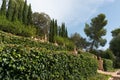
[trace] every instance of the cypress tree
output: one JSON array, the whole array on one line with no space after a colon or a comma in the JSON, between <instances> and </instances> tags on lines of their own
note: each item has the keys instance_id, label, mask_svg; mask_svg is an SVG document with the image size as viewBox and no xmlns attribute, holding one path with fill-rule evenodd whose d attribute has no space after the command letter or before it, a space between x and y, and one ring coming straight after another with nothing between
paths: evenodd
<instances>
[{"instance_id":1,"label":"cypress tree","mask_svg":"<svg viewBox=\"0 0 120 80\"><path fill-rule=\"evenodd\" d=\"M53 20L55 19L51 20L50 26L49 37L49 41L51 42L55 42L55 36L57 36L56 32L59 32L57 31L59 30L56 31L57 27L56 29L55 24L56 22Z\"/></svg>"},{"instance_id":2,"label":"cypress tree","mask_svg":"<svg viewBox=\"0 0 120 80\"><path fill-rule=\"evenodd\" d=\"M61 27L59 25L58 30L58 36L61 36Z\"/></svg>"},{"instance_id":3,"label":"cypress tree","mask_svg":"<svg viewBox=\"0 0 120 80\"><path fill-rule=\"evenodd\" d=\"M54 25L54 36L57 36L58 34L58 29L57 20L53 21L55 22Z\"/></svg>"},{"instance_id":4,"label":"cypress tree","mask_svg":"<svg viewBox=\"0 0 120 80\"><path fill-rule=\"evenodd\" d=\"M54 26L55 22L53 18L52 25L52 42L54 42L55 30L55 24Z\"/></svg>"},{"instance_id":5,"label":"cypress tree","mask_svg":"<svg viewBox=\"0 0 120 80\"><path fill-rule=\"evenodd\" d=\"M32 24L32 13L31 4L30 4L28 9L27 22L28 25Z\"/></svg>"},{"instance_id":6,"label":"cypress tree","mask_svg":"<svg viewBox=\"0 0 120 80\"><path fill-rule=\"evenodd\" d=\"M13 13L12 20L12 21L16 21L18 18L17 19L18 13L17 8L17 4L15 4Z\"/></svg>"},{"instance_id":7,"label":"cypress tree","mask_svg":"<svg viewBox=\"0 0 120 80\"><path fill-rule=\"evenodd\" d=\"M53 21L51 19L50 25L49 38L49 42L53 42L53 34L52 36L53 28Z\"/></svg>"},{"instance_id":8,"label":"cypress tree","mask_svg":"<svg viewBox=\"0 0 120 80\"><path fill-rule=\"evenodd\" d=\"M18 19L21 23L22 21L22 13L23 7L22 3L21 3L18 9Z\"/></svg>"},{"instance_id":9,"label":"cypress tree","mask_svg":"<svg viewBox=\"0 0 120 80\"><path fill-rule=\"evenodd\" d=\"M51 42L55 42L55 36L59 36L64 38L68 38L68 35L67 28L65 28L65 23L62 23L61 27L59 26L58 28L57 21L58 20L53 20L55 19L51 20L50 26L49 37L49 41Z\"/></svg>"},{"instance_id":10,"label":"cypress tree","mask_svg":"<svg viewBox=\"0 0 120 80\"><path fill-rule=\"evenodd\" d=\"M13 10L13 4L12 6L13 2L12 0L9 0L8 6L7 15L6 15L9 21L10 20L11 21L12 20Z\"/></svg>"},{"instance_id":11,"label":"cypress tree","mask_svg":"<svg viewBox=\"0 0 120 80\"><path fill-rule=\"evenodd\" d=\"M0 12L0 14L5 16L6 14L6 0L1 0L3 1L2 4Z\"/></svg>"},{"instance_id":12,"label":"cypress tree","mask_svg":"<svg viewBox=\"0 0 120 80\"><path fill-rule=\"evenodd\" d=\"M66 27L65 32L65 37L68 38L68 32Z\"/></svg>"},{"instance_id":13,"label":"cypress tree","mask_svg":"<svg viewBox=\"0 0 120 80\"><path fill-rule=\"evenodd\" d=\"M65 23L62 23L61 30L61 37L65 37Z\"/></svg>"},{"instance_id":14,"label":"cypress tree","mask_svg":"<svg viewBox=\"0 0 120 80\"><path fill-rule=\"evenodd\" d=\"M24 24L27 24L27 0L25 0L23 10L22 16L23 14L22 20Z\"/></svg>"}]
</instances>

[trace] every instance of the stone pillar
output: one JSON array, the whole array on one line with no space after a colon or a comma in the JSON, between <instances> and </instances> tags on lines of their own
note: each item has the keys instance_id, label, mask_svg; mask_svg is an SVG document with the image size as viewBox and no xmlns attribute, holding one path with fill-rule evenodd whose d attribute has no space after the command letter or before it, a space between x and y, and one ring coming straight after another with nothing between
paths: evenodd
<instances>
[{"instance_id":1,"label":"stone pillar","mask_svg":"<svg viewBox=\"0 0 120 80\"><path fill-rule=\"evenodd\" d=\"M78 52L76 48L75 46L74 48L74 54L76 54L77 56Z\"/></svg>"},{"instance_id":2,"label":"stone pillar","mask_svg":"<svg viewBox=\"0 0 120 80\"><path fill-rule=\"evenodd\" d=\"M103 70L104 72L103 63L103 59L102 61L101 57L98 57L98 68L99 70Z\"/></svg>"},{"instance_id":3,"label":"stone pillar","mask_svg":"<svg viewBox=\"0 0 120 80\"><path fill-rule=\"evenodd\" d=\"M47 41L47 35L45 33L45 39L44 39L46 43Z\"/></svg>"}]
</instances>

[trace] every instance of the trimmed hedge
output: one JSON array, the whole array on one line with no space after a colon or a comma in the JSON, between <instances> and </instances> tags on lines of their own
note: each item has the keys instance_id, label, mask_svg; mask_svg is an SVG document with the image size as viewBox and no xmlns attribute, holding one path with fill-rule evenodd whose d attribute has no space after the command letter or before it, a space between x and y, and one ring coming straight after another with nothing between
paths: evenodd
<instances>
[{"instance_id":1,"label":"trimmed hedge","mask_svg":"<svg viewBox=\"0 0 120 80\"><path fill-rule=\"evenodd\" d=\"M91 56L86 56L83 54L75 55L64 53L58 53L60 54L53 53L49 53L49 54L42 52L41 51L37 52L33 50L29 51L31 52L27 52L23 49L25 48L13 47L7 47L3 46L0 51L0 80L8 80L6 79L13 80L48 80L84 80L88 78L89 77L94 76L97 72L97 61Z\"/></svg>"},{"instance_id":2,"label":"trimmed hedge","mask_svg":"<svg viewBox=\"0 0 120 80\"><path fill-rule=\"evenodd\" d=\"M108 71L113 70L113 61L109 59L103 59L103 66L105 71Z\"/></svg>"}]
</instances>

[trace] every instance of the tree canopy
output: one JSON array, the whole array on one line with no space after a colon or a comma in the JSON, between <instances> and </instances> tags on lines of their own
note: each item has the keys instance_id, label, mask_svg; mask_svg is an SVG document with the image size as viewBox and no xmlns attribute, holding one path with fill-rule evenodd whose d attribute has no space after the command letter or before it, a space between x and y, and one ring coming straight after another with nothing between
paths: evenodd
<instances>
[{"instance_id":1,"label":"tree canopy","mask_svg":"<svg viewBox=\"0 0 120 80\"><path fill-rule=\"evenodd\" d=\"M76 33L72 34L70 38L74 43L79 50L79 48L82 49L86 49L89 44L86 40L86 39L81 36L80 35L79 33Z\"/></svg>"},{"instance_id":2,"label":"tree canopy","mask_svg":"<svg viewBox=\"0 0 120 80\"><path fill-rule=\"evenodd\" d=\"M50 16L45 13L40 13L36 12L32 14L32 21L33 25L35 25L37 29L37 34L40 36L46 36L44 35L48 36L48 33L50 28L50 24L51 18L49 17Z\"/></svg>"},{"instance_id":3,"label":"tree canopy","mask_svg":"<svg viewBox=\"0 0 120 80\"><path fill-rule=\"evenodd\" d=\"M120 57L120 28L116 29L112 31L113 38L110 43L110 48L113 52L115 55L115 56Z\"/></svg>"},{"instance_id":4,"label":"tree canopy","mask_svg":"<svg viewBox=\"0 0 120 80\"><path fill-rule=\"evenodd\" d=\"M118 28L116 29L111 32L113 37L119 36L117 35L120 34L120 28Z\"/></svg>"}]
</instances>

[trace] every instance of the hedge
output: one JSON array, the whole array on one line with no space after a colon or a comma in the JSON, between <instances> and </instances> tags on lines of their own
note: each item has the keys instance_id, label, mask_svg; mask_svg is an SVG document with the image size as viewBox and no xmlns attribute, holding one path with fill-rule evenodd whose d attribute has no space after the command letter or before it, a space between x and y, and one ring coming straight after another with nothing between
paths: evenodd
<instances>
[{"instance_id":1,"label":"hedge","mask_svg":"<svg viewBox=\"0 0 120 80\"><path fill-rule=\"evenodd\" d=\"M83 54L76 55L65 53L58 53L60 54L52 53L48 53L50 54L41 51L37 52L33 50L29 51L31 52L27 52L24 50L24 46L23 48L15 47L7 47L3 46L0 51L0 80L35 80L85 80L89 77L94 76L97 72L97 61L91 56L86 56Z\"/></svg>"}]
</instances>

